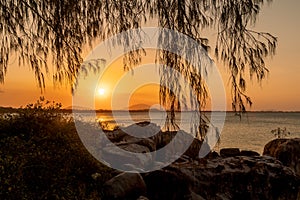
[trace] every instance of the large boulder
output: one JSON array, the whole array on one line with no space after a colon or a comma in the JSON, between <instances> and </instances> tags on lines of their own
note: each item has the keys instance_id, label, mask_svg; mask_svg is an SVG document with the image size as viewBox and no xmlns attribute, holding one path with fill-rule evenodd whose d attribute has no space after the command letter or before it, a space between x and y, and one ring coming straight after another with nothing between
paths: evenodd
<instances>
[{"instance_id":1,"label":"large boulder","mask_svg":"<svg viewBox=\"0 0 300 200\"><path fill-rule=\"evenodd\" d=\"M200 150L203 145L202 142L194 138L189 134L182 131L175 132L163 132L159 131L158 134L148 138L140 138L121 132L111 136L114 140L117 147L125 151L119 151L113 146L107 146L102 149L102 154L105 158L117 161L117 165L122 165L125 170L144 172L143 170L146 165L164 166L164 160L156 159L160 156L167 157L177 157L178 160L169 166L159 170L150 172L143 174L143 178L147 186L147 197L152 200L159 199L168 199L172 200L183 199L295 199L300 198L298 195L299 187L299 177L295 172L299 173L300 139L283 139L275 140L266 145L264 152L265 156L261 156L257 153L252 151L241 151L237 148L233 148L221 149L220 156L216 153L211 153L204 159L198 159ZM120 192L115 196L105 194L111 199L119 198L128 199L124 194L134 194L131 199L136 199L143 195L145 189L143 185L140 193L133 192ZM155 126L150 123L143 122L138 126L154 128L147 135L151 135L152 132L156 130ZM154 158L149 152L162 149L161 154L156 153ZM132 152L140 153L133 156L127 153ZM106 192L112 195L114 190L110 189ZM170 146L167 150L163 150L166 146ZM118 185L127 184L126 182L122 182ZM134 179L134 178L128 177L125 179ZM145 131L145 128L138 131ZM173 140L176 136L177 140ZM181 155L177 155L179 151Z\"/></svg>"},{"instance_id":2,"label":"large boulder","mask_svg":"<svg viewBox=\"0 0 300 200\"><path fill-rule=\"evenodd\" d=\"M184 132L186 131L179 130L181 131L170 131L160 132L156 135L150 138L155 142L156 146L156 150L157 149L165 148L169 144L168 149L165 153L166 158L167 157L171 157L172 155L176 155L179 153L187 156L190 158L194 159L199 158L199 152L202 146L202 141L198 140L200 139L194 138L191 134Z\"/></svg>"},{"instance_id":3,"label":"large boulder","mask_svg":"<svg viewBox=\"0 0 300 200\"><path fill-rule=\"evenodd\" d=\"M149 153L150 151L147 147L140 145L132 143L128 144L123 144L116 146L108 146L102 149L101 151L101 155L102 159L109 163L112 167L123 170L130 171L134 170L141 171L142 173L143 169L145 169L150 165L152 164L152 155Z\"/></svg>"},{"instance_id":4,"label":"large boulder","mask_svg":"<svg viewBox=\"0 0 300 200\"><path fill-rule=\"evenodd\" d=\"M105 183L103 187L104 195L104 199L111 200L136 199L137 199L141 196L147 195L146 194L146 186L144 181L141 175L137 173L122 173L114 177Z\"/></svg>"},{"instance_id":5,"label":"large boulder","mask_svg":"<svg viewBox=\"0 0 300 200\"><path fill-rule=\"evenodd\" d=\"M299 177L290 169L274 158L270 157L255 157L238 156L234 157L222 158L213 159L201 164L195 165L190 164L182 165L176 165L176 163L171 166L159 171L151 172L144 177L148 190L151 194L150 199L156 199L160 196L170 199L178 199L191 198L190 195L194 193L205 199L290 199L297 199L299 184Z\"/></svg>"},{"instance_id":6,"label":"large boulder","mask_svg":"<svg viewBox=\"0 0 300 200\"><path fill-rule=\"evenodd\" d=\"M293 169L299 176L300 174L300 138L296 138L292 139L276 139L271 141L265 145L263 155L266 155L274 157L281 161L284 165L289 167Z\"/></svg>"},{"instance_id":7,"label":"large boulder","mask_svg":"<svg viewBox=\"0 0 300 200\"><path fill-rule=\"evenodd\" d=\"M224 148L220 150L220 153L221 157L227 157L240 156L240 149L238 148Z\"/></svg>"},{"instance_id":8,"label":"large boulder","mask_svg":"<svg viewBox=\"0 0 300 200\"><path fill-rule=\"evenodd\" d=\"M108 139L112 142L116 143L122 141L122 140L127 134L120 129L116 129L118 130L108 131L104 131L105 134Z\"/></svg>"},{"instance_id":9,"label":"large boulder","mask_svg":"<svg viewBox=\"0 0 300 200\"><path fill-rule=\"evenodd\" d=\"M216 151L213 151L209 152L205 158L206 159L215 159L220 157L220 156Z\"/></svg>"},{"instance_id":10,"label":"large boulder","mask_svg":"<svg viewBox=\"0 0 300 200\"><path fill-rule=\"evenodd\" d=\"M250 150L242 150L240 153L241 156L251 156L249 157L254 156L259 156L261 155L257 152Z\"/></svg>"},{"instance_id":11,"label":"large boulder","mask_svg":"<svg viewBox=\"0 0 300 200\"><path fill-rule=\"evenodd\" d=\"M147 186L147 196L152 200L159 200L163 199L172 200L179 200L190 199L191 195L192 195L188 185L190 185L189 180L184 173L182 173L179 169L168 167L167 169L163 169L151 172L143 175L145 182Z\"/></svg>"},{"instance_id":12,"label":"large boulder","mask_svg":"<svg viewBox=\"0 0 300 200\"><path fill-rule=\"evenodd\" d=\"M136 199L139 195L143 195L147 188L147 197L152 200L164 199L173 200L190 199L194 200L211 199L262 199L269 200L276 199L296 200L299 198L298 194L300 183L299 177L295 174L293 170L285 166L275 158L267 156L256 156L252 157L242 156L237 156L233 157L210 159L203 163L197 164L192 162L183 164L174 163L171 165L162 169L142 174L146 187L139 177L123 176L120 181L110 181L106 183L104 189L106 193L106 197L113 199L119 198L128 199L129 194L134 194L131 199ZM109 184L111 188L115 188L107 190ZM112 179L120 179L118 176ZM130 189L124 189L123 187L128 188L128 184ZM138 189L139 184L143 186Z\"/></svg>"},{"instance_id":13,"label":"large boulder","mask_svg":"<svg viewBox=\"0 0 300 200\"><path fill-rule=\"evenodd\" d=\"M111 141L115 143L116 143L129 140L133 141L134 139L137 140L149 138L161 132L161 127L156 125L156 124L145 121L146 122L141 122L124 127L111 131L104 131L107 138Z\"/></svg>"},{"instance_id":14,"label":"large boulder","mask_svg":"<svg viewBox=\"0 0 300 200\"><path fill-rule=\"evenodd\" d=\"M160 132L161 132L161 127L153 123L146 121L145 122L141 122L134 124L130 125L130 126L123 128L122 127L122 132L123 131L128 134L135 137L142 138L148 138L157 134Z\"/></svg>"},{"instance_id":15,"label":"large boulder","mask_svg":"<svg viewBox=\"0 0 300 200\"><path fill-rule=\"evenodd\" d=\"M181 130L179 131L161 131L160 127L155 124L148 122L141 122L113 131L106 131L106 137L116 145L121 148L125 147L126 150L128 150L128 146L132 151L132 146L138 145L146 147L150 152L154 152L161 149L159 156L159 161L169 160L174 158L175 160L183 154L187 156L192 159L196 159L199 158L199 152L202 146L202 142L198 139L193 137L192 135ZM117 152L108 147L104 147L104 154L110 154ZM111 144L105 144L101 146L108 146ZM133 152L141 152L133 150Z\"/></svg>"},{"instance_id":16,"label":"large boulder","mask_svg":"<svg viewBox=\"0 0 300 200\"><path fill-rule=\"evenodd\" d=\"M198 194L197 194L191 190L191 186L194 180L192 176L181 171L180 168L174 167L168 167L163 169L148 173L143 175L145 181L147 186L147 194L150 200L159 200L163 199L172 200L204 200L204 198Z\"/></svg>"},{"instance_id":17,"label":"large boulder","mask_svg":"<svg viewBox=\"0 0 300 200\"><path fill-rule=\"evenodd\" d=\"M156 150L156 145L154 141L152 139L148 138L139 138L128 135L126 135L126 137L125 135L120 143L128 144L133 143L140 145L145 146L152 152Z\"/></svg>"},{"instance_id":18,"label":"large boulder","mask_svg":"<svg viewBox=\"0 0 300 200\"><path fill-rule=\"evenodd\" d=\"M140 196L137 200L150 200L148 198L144 196Z\"/></svg>"}]
</instances>

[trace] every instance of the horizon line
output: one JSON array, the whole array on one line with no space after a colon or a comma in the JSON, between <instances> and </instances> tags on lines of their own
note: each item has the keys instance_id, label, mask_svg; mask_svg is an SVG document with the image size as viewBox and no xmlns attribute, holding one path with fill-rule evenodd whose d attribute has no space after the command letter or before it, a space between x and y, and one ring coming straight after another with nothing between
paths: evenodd
<instances>
[{"instance_id":1,"label":"horizon line","mask_svg":"<svg viewBox=\"0 0 300 200\"><path fill-rule=\"evenodd\" d=\"M101 112L105 112L118 111L123 112L127 111L134 112L143 112L152 110L155 111L162 112L166 111L166 110L154 108L148 109L108 109L95 109L89 108L79 109L65 108L61 108L61 110L67 111L71 111L73 110L83 112L88 112L92 111ZM230 110L213 110L215 111L209 110L204 110L201 112L227 112L238 113L245 114L243 113L258 112L300 112L300 110L250 110L243 112L236 111ZM0 109L16 109L14 110L20 109L24 109L20 107L18 108L10 106L6 107L7 106L0 106ZM198 110L181 110L183 111L181 111L179 110L174 112L193 112Z\"/></svg>"}]
</instances>

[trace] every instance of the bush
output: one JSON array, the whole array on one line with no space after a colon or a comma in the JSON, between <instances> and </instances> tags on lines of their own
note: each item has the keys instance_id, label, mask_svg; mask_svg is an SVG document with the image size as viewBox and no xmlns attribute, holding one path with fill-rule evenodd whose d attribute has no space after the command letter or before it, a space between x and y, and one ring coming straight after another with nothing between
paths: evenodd
<instances>
[{"instance_id":1,"label":"bush","mask_svg":"<svg viewBox=\"0 0 300 200\"><path fill-rule=\"evenodd\" d=\"M272 132L270 133L274 134L275 137L280 138L284 138L289 135L291 134L289 133L291 132L287 131L286 127L282 128L279 127L270 131Z\"/></svg>"},{"instance_id":2,"label":"bush","mask_svg":"<svg viewBox=\"0 0 300 200\"><path fill-rule=\"evenodd\" d=\"M0 123L0 199L66 199L101 199L101 185L112 176L113 171L100 163L90 155L82 144L76 132L76 129L72 118L60 111L61 105L54 102L45 101L45 98L41 98L34 104L30 104L23 108L18 109L15 113L1 115ZM99 173L97 183L92 177L93 173Z\"/></svg>"}]
</instances>

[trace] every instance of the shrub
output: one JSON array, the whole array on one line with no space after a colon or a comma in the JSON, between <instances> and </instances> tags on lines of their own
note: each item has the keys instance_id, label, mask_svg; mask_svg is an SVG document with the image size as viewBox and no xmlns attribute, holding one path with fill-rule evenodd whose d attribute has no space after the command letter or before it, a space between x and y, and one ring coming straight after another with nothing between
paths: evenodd
<instances>
[{"instance_id":1,"label":"shrub","mask_svg":"<svg viewBox=\"0 0 300 200\"><path fill-rule=\"evenodd\" d=\"M0 121L0 195L0 199L66 199L97 199L101 198L101 185L112 176L112 170L100 163L90 155L82 144L77 134L75 126L71 117L65 114L60 109L62 104L46 101L42 97L34 104L30 104L23 108L18 109L15 113L6 114L1 116ZM93 173L99 173L97 183L92 177Z\"/></svg>"},{"instance_id":2,"label":"shrub","mask_svg":"<svg viewBox=\"0 0 300 200\"><path fill-rule=\"evenodd\" d=\"M272 132L270 133L274 134L275 137L279 138L283 138L287 136L288 135L290 135L290 132L287 131L286 127L282 128L279 127L270 131Z\"/></svg>"}]
</instances>

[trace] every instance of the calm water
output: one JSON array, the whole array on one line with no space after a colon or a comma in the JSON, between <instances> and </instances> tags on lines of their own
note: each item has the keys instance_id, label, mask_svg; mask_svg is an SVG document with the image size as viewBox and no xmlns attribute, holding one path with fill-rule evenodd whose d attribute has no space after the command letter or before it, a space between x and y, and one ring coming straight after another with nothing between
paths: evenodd
<instances>
[{"instance_id":1,"label":"calm water","mask_svg":"<svg viewBox=\"0 0 300 200\"><path fill-rule=\"evenodd\" d=\"M300 137L300 112L251 112L244 115L241 119L232 113L226 113L226 116L224 126L221 132L221 143L214 148L218 151L220 148L229 147L237 147L246 150L253 150L262 153L264 145L269 141L276 137L270 131L277 128L286 128L291 133L288 137ZM118 125L125 126L129 125L135 122L146 121L151 121L161 126L164 124L164 113L160 112L133 112L130 116L125 112L115 112L114 114L105 112L103 113L97 113L97 118L96 120L112 124L116 121ZM182 118L181 130L182 129L188 132L191 118L191 114L185 114ZM88 115L83 115L82 118L86 120L95 120L88 118ZM223 113L219 113L220 116Z\"/></svg>"}]
</instances>

